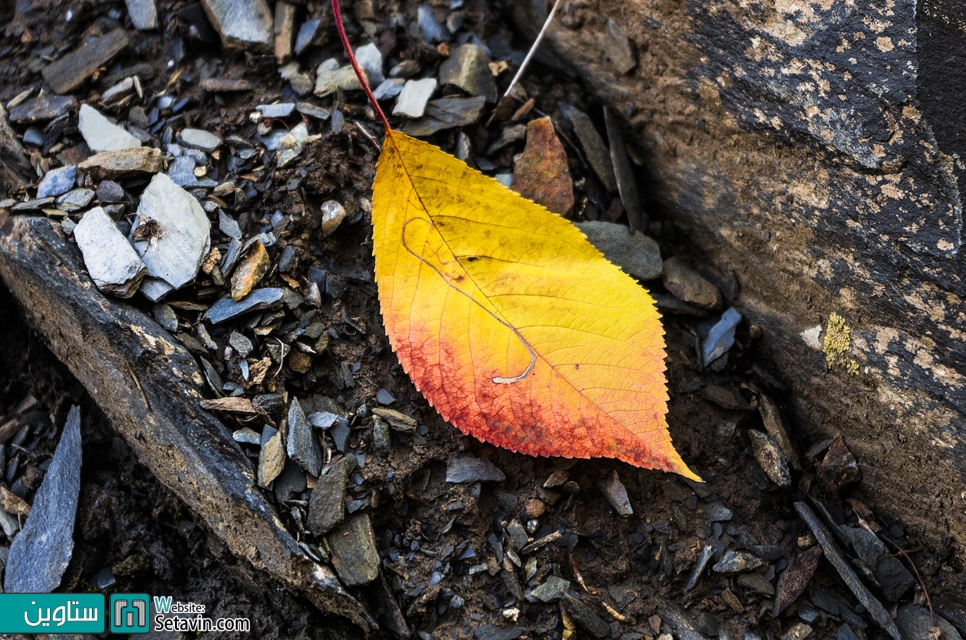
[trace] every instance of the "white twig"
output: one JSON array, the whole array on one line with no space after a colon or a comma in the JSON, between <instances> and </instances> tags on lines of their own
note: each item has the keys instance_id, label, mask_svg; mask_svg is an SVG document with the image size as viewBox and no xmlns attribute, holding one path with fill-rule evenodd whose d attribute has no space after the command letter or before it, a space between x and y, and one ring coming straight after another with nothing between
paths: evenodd
<instances>
[{"instance_id":1,"label":"white twig","mask_svg":"<svg viewBox=\"0 0 966 640\"><path fill-rule=\"evenodd\" d=\"M562 0L556 0L550 12L532 46L516 74L510 84L503 97L508 96L526 69L532 57L535 53L544 37L549 26Z\"/></svg>"}]
</instances>

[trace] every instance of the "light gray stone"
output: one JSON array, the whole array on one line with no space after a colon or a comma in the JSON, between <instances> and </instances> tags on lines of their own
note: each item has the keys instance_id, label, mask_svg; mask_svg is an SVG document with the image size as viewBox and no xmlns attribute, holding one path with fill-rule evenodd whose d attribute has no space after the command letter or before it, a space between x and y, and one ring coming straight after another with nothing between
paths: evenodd
<instances>
[{"instance_id":1,"label":"light gray stone","mask_svg":"<svg viewBox=\"0 0 966 640\"><path fill-rule=\"evenodd\" d=\"M282 288L262 288L254 290L241 300L235 302L230 295L217 301L206 313L206 317L214 324L219 324L249 312L269 308L274 308L280 305L284 292Z\"/></svg>"},{"instance_id":2,"label":"light gray stone","mask_svg":"<svg viewBox=\"0 0 966 640\"><path fill-rule=\"evenodd\" d=\"M401 78L392 78L386 80L379 84L373 92L374 97L378 100L393 98L399 95L406 81Z\"/></svg>"},{"instance_id":3,"label":"light gray stone","mask_svg":"<svg viewBox=\"0 0 966 640\"><path fill-rule=\"evenodd\" d=\"M619 515L626 518L634 513L625 487L620 480L616 470L612 470L605 480L601 480L597 485L607 500Z\"/></svg>"},{"instance_id":4,"label":"light gray stone","mask_svg":"<svg viewBox=\"0 0 966 640\"><path fill-rule=\"evenodd\" d=\"M627 273L643 280L652 280L660 277L663 269L663 264L657 242L639 232L632 232L624 225L603 221L588 221L577 225L591 243L608 259Z\"/></svg>"},{"instance_id":5,"label":"light gray stone","mask_svg":"<svg viewBox=\"0 0 966 640\"><path fill-rule=\"evenodd\" d=\"M96 286L103 292L123 298L129 298L136 292L147 270L146 266L113 221L100 206L87 212L74 229L74 237L83 256L86 268Z\"/></svg>"},{"instance_id":6,"label":"light gray stone","mask_svg":"<svg viewBox=\"0 0 966 640\"><path fill-rule=\"evenodd\" d=\"M135 28L139 30L151 30L157 28L157 12L155 0L125 0L129 15Z\"/></svg>"},{"instance_id":7,"label":"light gray stone","mask_svg":"<svg viewBox=\"0 0 966 640\"><path fill-rule=\"evenodd\" d=\"M240 241L242 237L242 232L238 223L235 219L226 214L223 210L219 209L219 228L223 233L229 237Z\"/></svg>"},{"instance_id":8,"label":"light gray stone","mask_svg":"<svg viewBox=\"0 0 966 640\"><path fill-rule=\"evenodd\" d=\"M451 457L447 463L446 482L457 484L479 482L501 482L505 480L505 474L492 463L486 460L467 456Z\"/></svg>"},{"instance_id":9,"label":"light gray stone","mask_svg":"<svg viewBox=\"0 0 966 640\"><path fill-rule=\"evenodd\" d=\"M265 0L202 0L202 5L213 26L219 33L225 46L229 48L252 48L262 50L270 48L273 41L273 19L272 14Z\"/></svg>"},{"instance_id":10,"label":"light gray stone","mask_svg":"<svg viewBox=\"0 0 966 640\"><path fill-rule=\"evenodd\" d=\"M113 123L99 112L86 104L80 106L78 127L88 146L95 153L119 151L130 149L135 149L141 147L141 142L121 127Z\"/></svg>"},{"instance_id":11,"label":"light gray stone","mask_svg":"<svg viewBox=\"0 0 966 640\"><path fill-rule=\"evenodd\" d=\"M392 114L412 118L421 118L425 112L427 104L437 86L436 78L428 78L419 80L408 80L399 95Z\"/></svg>"},{"instance_id":12,"label":"light gray stone","mask_svg":"<svg viewBox=\"0 0 966 640\"><path fill-rule=\"evenodd\" d=\"M305 142L309 136L307 126L302 122L295 126L290 132L283 136L279 142L279 149L277 159L277 168L283 168L289 164L302 152Z\"/></svg>"},{"instance_id":13,"label":"light gray stone","mask_svg":"<svg viewBox=\"0 0 966 640\"><path fill-rule=\"evenodd\" d=\"M286 102L288 103L264 104L259 105L255 108L266 118L287 118L294 110L296 105L292 102ZM284 75L282 79L287 79Z\"/></svg>"},{"instance_id":14,"label":"light gray stone","mask_svg":"<svg viewBox=\"0 0 966 640\"><path fill-rule=\"evenodd\" d=\"M351 66L339 67L338 61L333 58L325 61L317 68L315 89L314 94L320 97L324 97L333 93L340 89L344 91L359 90L363 89Z\"/></svg>"},{"instance_id":15,"label":"light gray stone","mask_svg":"<svg viewBox=\"0 0 966 640\"><path fill-rule=\"evenodd\" d=\"M156 174L143 192L131 236L136 250L147 266L147 274L150 278L161 281L172 289L178 289L193 281L210 248L210 224L204 211L197 199L172 181L169 177L163 174ZM158 289L151 283L143 292L154 301L158 300Z\"/></svg>"},{"instance_id":16,"label":"light gray stone","mask_svg":"<svg viewBox=\"0 0 966 640\"><path fill-rule=\"evenodd\" d=\"M222 143L221 139L215 135L207 131L199 129L184 129L179 136L179 140L181 144L187 147L204 151L210 153L219 147Z\"/></svg>"},{"instance_id":17,"label":"light gray stone","mask_svg":"<svg viewBox=\"0 0 966 640\"><path fill-rule=\"evenodd\" d=\"M385 79L383 71L383 56L376 44L371 43L355 49L355 54L357 61L363 69L369 81L372 85L380 85Z\"/></svg>"}]
</instances>

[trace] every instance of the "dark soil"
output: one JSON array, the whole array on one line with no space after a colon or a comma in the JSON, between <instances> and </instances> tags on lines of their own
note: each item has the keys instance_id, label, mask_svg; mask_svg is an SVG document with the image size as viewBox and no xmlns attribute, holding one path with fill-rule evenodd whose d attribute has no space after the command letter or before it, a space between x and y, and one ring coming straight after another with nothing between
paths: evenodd
<instances>
[{"instance_id":1,"label":"dark soil","mask_svg":"<svg viewBox=\"0 0 966 640\"><path fill-rule=\"evenodd\" d=\"M283 245L297 247L300 275L312 264L333 274L345 293L328 296L316 316L338 335L305 375L285 369L267 388L329 397L356 418L349 446L368 453L350 494L373 519L385 578L412 631L436 638L470 638L482 625L519 626L524 638L562 637L565 625L559 605L518 601L513 580L528 591L553 574L566 578L609 626L610 637L632 639L670 631L673 602L693 621L705 613L703 633L738 639L747 629L780 638L819 587L851 610L857 604L829 565L822 564L809 591L779 619L772 619L770 599L738 585L735 577L707 571L693 591L683 589L702 546L720 540L720 550L774 545L776 557L758 571L772 583L809 541L791 503L813 493L843 522L856 520L851 507L837 496L822 494L809 468L790 490L777 490L752 457L746 429L761 427L755 399L761 391L782 399L783 387L755 359L756 328L742 324L733 350L710 370L697 366L695 316L666 315L670 431L683 458L708 484L692 485L672 476L605 460L581 461L530 458L495 448L465 436L439 418L400 369L383 331L372 273L367 208L377 149L352 123L372 121L359 94L326 99L325 107L343 109L347 121L344 133L324 132L291 168L252 176L260 195L249 218L257 226L278 210L297 219L294 229L271 252L274 261ZM74 558L61 585L64 591L82 591L96 572L110 566L117 581L109 590L164 595L206 604L211 617L249 617L258 638L361 638L356 627L324 615L294 593L235 558L176 497L143 469L78 383L29 330L9 296L0 291L0 414L31 393L56 426L34 432L24 444L17 478L49 457L70 404L82 405L85 462ZM138 34L123 65L146 61L156 68L149 90L161 90L173 74L164 68L177 46L185 49L184 74L169 88L170 94L195 100L184 116L184 124L251 138L256 126L245 119L255 106L284 94L273 57L224 51L192 39L183 20L173 16L160 33ZM27 65L40 51L55 52L86 28L109 32L123 3L35 2L29 11L0 10L6 25L0 48L0 98L4 103L40 79ZM538 65L523 83L539 111L555 115L561 99L591 107L595 101L572 77ZM427 428L411 435L395 434L389 453L376 453L366 416L380 388L397 398L392 408L413 416ZM488 459L507 474L505 483L464 486L444 482L447 460L458 453ZM953 549L920 549L913 555L934 597L958 567ZM197 87L198 68L219 64L219 75L245 76L258 88L251 93L202 96ZM506 528L514 519L525 525L532 540L561 530L564 535L514 566L507 549ZM860 613L844 616L821 611L812 623L816 637L833 637L844 621L862 638L877 638L881 633ZM627 489L635 515L622 519L604 499L597 485L614 469ZM664 254L690 258L687 240L653 212L648 231L659 239ZM345 224L328 239L319 234L319 204L328 199L340 200L349 212ZM481 2L465 12L487 34L500 28L500 17ZM578 216L609 207L590 187L578 192ZM428 65L439 55L423 43L410 41L397 47ZM710 384L735 395L731 409L701 397ZM711 523L702 507L718 502L734 512L731 521ZM376 612L383 610L375 586L354 592ZM579 179L590 175L575 149L568 146L572 174ZM568 470L570 483L547 490L541 486L557 470ZM210 302L203 283L174 299ZM509 167L520 144L489 158L499 167ZM708 271L731 300L740 295L728 278ZM456 135L443 132L431 141L452 152ZM278 510L293 532L302 529L287 505ZM160 2L160 15L175 16L183 3ZM496 138L480 124L467 132L483 141ZM914 586L903 599L922 604L922 590ZM413 20L416 3L397 4ZM316 62L337 51L333 44L318 54ZM137 297L132 301L150 314L151 304ZM917 548L893 526L905 548ZM192 312L178 312L183 321L196 322ZM486 569L470 575L470 568L489 561ZM803 452L813 443L798 441Z\"/></svg>"}]
</instances>

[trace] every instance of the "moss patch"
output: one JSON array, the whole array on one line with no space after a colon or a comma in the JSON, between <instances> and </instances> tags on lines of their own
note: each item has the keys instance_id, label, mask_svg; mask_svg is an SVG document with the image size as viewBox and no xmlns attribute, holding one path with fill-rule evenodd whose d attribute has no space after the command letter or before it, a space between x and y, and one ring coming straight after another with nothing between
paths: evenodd
<instances>
[{"instance_id":1,"label":"moss patch","mask_svg":"<svg viewBox=\"0 0 966 640\"><path fill-rule=\"evenodd\" d=\"M851 329L843 317L833 312L829 317L825 333L823 348L826 358L827 367L831 368L837 365L843 366L849 375L858 375L859 371L858 363L853 359L844 357L851 347Z\"/></svg>"}]
</instances>

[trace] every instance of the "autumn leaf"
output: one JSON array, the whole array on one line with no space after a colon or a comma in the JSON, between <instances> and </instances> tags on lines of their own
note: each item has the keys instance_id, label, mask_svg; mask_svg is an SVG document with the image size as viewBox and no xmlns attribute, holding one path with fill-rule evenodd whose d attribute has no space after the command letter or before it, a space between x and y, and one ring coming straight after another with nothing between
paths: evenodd
<instances>
[{"instance_id":1,"label":"autumn leaf","mask_svg":"<svg viewBox=\"0 0 966 640\"><path fill-rule=\"evenodd\" d=\"M405 372L440 415L466 434L507 449L537 456L616 458L640 467L670 471L698 481L673 448L667 426L663 329L653 300L638 283L604 258L572 223L501 185L436 147L389 128L384 119L386 133L373 187L373 250L380 303L387 334ZM341 25L336 0L332 0L337 25Z\"/></svg>"}]
</instances>

